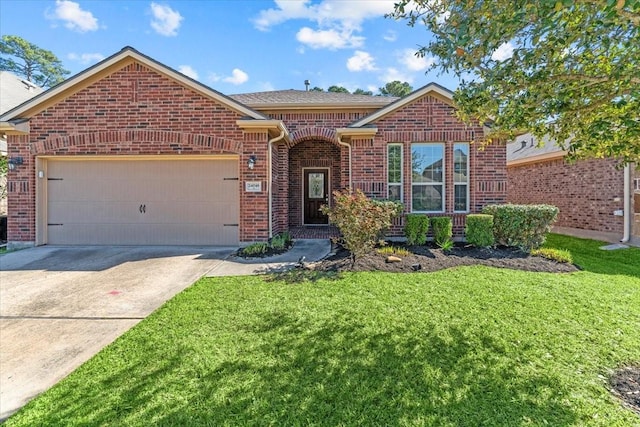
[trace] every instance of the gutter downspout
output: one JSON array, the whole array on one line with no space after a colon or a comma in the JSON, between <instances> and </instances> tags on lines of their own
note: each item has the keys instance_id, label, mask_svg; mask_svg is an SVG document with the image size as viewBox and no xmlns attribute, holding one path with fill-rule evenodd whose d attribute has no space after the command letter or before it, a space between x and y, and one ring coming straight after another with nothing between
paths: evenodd
<instances>
[{"instance_id":1,"label":"gutter downspout","mask_svg":"<svg viewBox=\"0 0 640 427\"><path fill-rule=\"evenodd\" d=\"M621 240L622 243L626 243L630 240L631 224L631 178L630 180L631 168L629 163L624 168L624 192L623 215L623 236Z\"/></svg>"},{"instance_id":2,"label":"gutter downspout","mask_svg":"<svg viewBox=\"0 0 640 427\"><path fill-rule=\"evenodd\" d=\"M352 148L350 144L343 141L342 140L342 135L338 135L338 143L343 146L346 146L348 149L349 159L348 157L349 168L348 166L349 174L349 190L352 190Z\"/></svg>"},{"instance_id":3,"label":"gutter downspout","mask_svg":"<svg viewBox=\"0 0 640 427\"><path fill-rule=\"evenodd\" d=\"M285 129L281 129L280 136L275 137L268 141L268 158L267 165L268 163L267 180L268 202L268 221L269 239L273 238L273 229L272 206L273 201L272 198L272 149L273 143L277 142L285 137Z\"/></svg>"}]
</instances>

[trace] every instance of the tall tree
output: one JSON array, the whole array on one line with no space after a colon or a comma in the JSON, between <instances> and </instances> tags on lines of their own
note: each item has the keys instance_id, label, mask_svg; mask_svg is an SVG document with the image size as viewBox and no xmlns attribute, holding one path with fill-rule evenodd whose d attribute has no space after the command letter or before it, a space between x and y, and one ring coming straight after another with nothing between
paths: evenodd
<instances>
[{"instance_id":1,"label":"tall tree","mask_svg":"<svg viewBox=\"0 0 640 427\"><path fill-rule=\"evenodd\" d=\"M491 122L491 136L512 138L516 132L530 131L539 137L548 135L567 148L572 158L593 157L619 157L627 161L640 161L640 0L541 0L536 2L505 0L400 0L390 17L406 20L409 25L423 24L433 35L432 40L417 52L418 56L432 55L436 57L434 68L461 76L470 73L471 80L462 82L454 97L460 118L468 120L475 117L482 123Z\"/></svg>"},{"instance_id":2,"label":"tall tree","mask_svg":"<svg viewBox=\"0 0 640 427\"><path fill-rule=\"evenodd\" d=\"M413 90L412 86L407 82L401 82L397 80L395 81L389 82L383 87L379 88L380 93L384 96L388 96L401 97L405 96L412 92Z\"/></svg>"},{"instance_id":3,"label":"tall tree","mask_svg":"<svg viewBox=\"0 0 640 427\"><path fill-rule=\"evenodd\" d=\"M9 71L23 77L28 81L32 82L42 87L51 87L63 81L70 72L62 67L62 63L52 52L41 48L17 36L7 35L3 35L0 41L0 70Z\"/></svg>"}]
</instances>

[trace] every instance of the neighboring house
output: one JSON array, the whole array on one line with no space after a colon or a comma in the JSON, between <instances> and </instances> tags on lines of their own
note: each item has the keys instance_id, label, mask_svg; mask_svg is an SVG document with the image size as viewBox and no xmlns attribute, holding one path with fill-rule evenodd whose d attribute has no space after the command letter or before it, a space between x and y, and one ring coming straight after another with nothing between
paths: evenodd
<instances>
[{"instance_id":1,"label":"neighboring house","mask_svg":"<svg viewBox=\"0 0 640 427\"><path fill-rule=\"evenodd\" d=\"M512 203L547 203L559 207L559 214L555 229L565 234L574 234L611 241L629 241L635 244L640 243L640 172L633 164L622 169L615 159L599 159L581 160L571 163L565 160L566 153L553 141L545 139L542 146L530 133L519 137L507 146L508 201Z\"/></svg>"},{"instance_id":2,"label":"neighboring house","mask_svg":"<svg viewBox=\"0 0 640 427\"><path fill-rule=\"evenodd\" d=\"M0 115L1 115L43 91L43 89L25 80L8 71L0 71ZM6 183L6 176L0 176L0 216L5 216L7 212ZM7 156L7 141L5 133L0 128L0 156Z\"/></svg>"},{"instance_id":3,"label":"neighboring house","mask_svg":"<svg viewBox=\"0 0 640 427\"><path fill-rule=\"evenodd\" d=\"M149 244L234 245L267 240L271 235L292 229L301 232L328 229L328 219L318 211L323 204L330 203L333 190L357 187L372 197L402 200L407 211L452 216L457 237L462 235L466 213L479 212L484 205L506 201L506 151L504 145L493 144L480 151L469 142L483 140L484 132L482 125L466 126L453 116L452 93L437 84L430 84L400 99L358 95L289 90L225 96L128 47L0 117L0 124L9 131L9 155L23 157L25 163L9 174L9 240L14 246L52 244ZM401 235L403 221L399 219L391 233Z\"/></svg>"}]
</instances>

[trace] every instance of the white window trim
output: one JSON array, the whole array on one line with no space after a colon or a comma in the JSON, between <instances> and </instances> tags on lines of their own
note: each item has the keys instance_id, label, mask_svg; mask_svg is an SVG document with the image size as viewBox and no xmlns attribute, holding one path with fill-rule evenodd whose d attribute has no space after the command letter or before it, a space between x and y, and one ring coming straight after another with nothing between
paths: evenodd
<instances>
[{"instance_id":1,"label":"white window trim","mask_svg":"<svg viewBox=\"0 0 640 427\"><path fill-rule=\"evenodd\" d=\"M442 147L442 181L440 184L428 183L413 183L413 158L410 173L411 179L411 195L410 199L411 205L411 213L442 213L446 212L446 170L447 172L446 163L446 144L443 142L413 142L411 145L411 156L413 156L413 146L426 146L437 145ZM428 186L442 185L442 209L433 211L419 211L413 209L413 185Z\"/></svg>"},{"instance_id":2,"label":"white window trim","mask_svg":"<svg viewBox=\"0 0 640 427\"><path fill-rule=\"evenodd\" d=\"M387 146L387 200L389 197L389 190L390 186L389 179L389 147L396 146L400 147L400 183L392 183L391 185L395 186L400 185L400 202L404 201L403 187L404 187L404 143L388 143Z\"/></svg>"},{"instance_id":3,"label":"white window trim","mask_svg":"<svg viewBox=\"0 0 640 427\"><path fill-rule=\"evenodd\" d=\"M457 142L453 144L453 152L452 157L453 165L453 205L455 213L466 213L470 212L470 173L471 167L470 163L471 155L471 148L470 143L466 142ZM467 149L467 169L466 174L467 178L466 182L455 182L455 150L457 145L466 145ZM456 185L466 185L466 209L462 210L455 210L455 191Z\"/></svg>"}]
</instances>

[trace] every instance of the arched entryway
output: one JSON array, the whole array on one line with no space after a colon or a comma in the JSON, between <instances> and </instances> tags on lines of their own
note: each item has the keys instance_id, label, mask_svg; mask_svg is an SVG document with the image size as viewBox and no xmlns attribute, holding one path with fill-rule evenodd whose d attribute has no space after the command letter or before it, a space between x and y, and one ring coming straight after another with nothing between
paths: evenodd
<instances>
[{"instance_id":1,"label":"arched entryway","mask_svg":"<svg viewBox=\"0 0 640 427\"><path fill-rule=\"evenodd\" d=\"M342 188L343 176L342 165L342 148L332 141L322 138L315 137L300 141L289 150L289 227L309 227L328 226L328 218L319 211L320 207L327 203L331 204L331 192Z\"/></svg>"}]
</instances>

